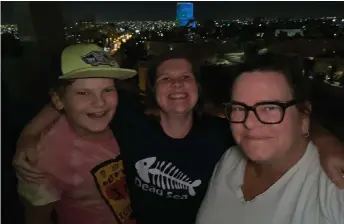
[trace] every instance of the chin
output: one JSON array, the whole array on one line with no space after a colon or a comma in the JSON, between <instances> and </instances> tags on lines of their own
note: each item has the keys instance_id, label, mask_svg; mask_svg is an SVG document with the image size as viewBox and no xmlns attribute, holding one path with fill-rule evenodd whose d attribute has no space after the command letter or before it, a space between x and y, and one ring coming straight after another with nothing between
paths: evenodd
<instances>
[{"instance_id":1,"label":"chin","mask_svg":"<svg viewBox=\"0 0 344 224\"><path fill-rule=\"evenodd\" d=\"M272 157L271 156L262 154L253 154L245 153L249 160L254 161L252 162L257 162L257 163L261 162L270 161L268 160Z\"/></svg>"},{"instance_id":2,"label":"chin","mask_svg":"<svg viewBox=\"0 0 344 224\"><path fill-rule=\"evenodd\" d=\"M249 145L251 146L246 145L242 145L241 147L246 156L250 159L250 160L259 162L260 161L265 161L269 160L272 156L273 153L269 147L265 146L255 146Z\"/></svg>"},{"instance_id":3,"label":"chin","mask_svg":"<svg viewBox=\"0 0 344 224\"><path fill-rule=\"evenodd\" d=\"M104 132L107 128L109 126L104 126L106 127L87 127L87 129L86 129L88 132L96 134L96 133L100 133Z\"/></svg>"},{"instance_id":4,"label":"chin","mask_svg":"<svg viewBox=\"0 0 344 224\"><path fill-rule=\"evenodd\" d=\"M105 122L99 123L99 122L96 124L89 124L84 126L84 128L88 131L92 133L97 133L105 131L108 127L109 122Z\"/></svg>"},{"instance_id":5,"label":"chin","mask_svg":"<svg viewBox=\"0 0 344 224\"><path fill-rule=\"evenodd\" d=\"M191 111L192 111L195 106L193 106L189 104L187 105L182 105L175 107L175 111L182 113L187 113Z\"/></svg>"},{"instance_id":6,"label":"chin","mask_svg":"<svg viewBox=\"0 0 344 224\"><path fill-rule=\"evenodd\" d=\"M184 115L188 114L193 110L188 109L190 108L184 109L185 108L181 109L178 109L171 111L172 113L181 115L185 114Z\"/></svg>"}]
</instances>

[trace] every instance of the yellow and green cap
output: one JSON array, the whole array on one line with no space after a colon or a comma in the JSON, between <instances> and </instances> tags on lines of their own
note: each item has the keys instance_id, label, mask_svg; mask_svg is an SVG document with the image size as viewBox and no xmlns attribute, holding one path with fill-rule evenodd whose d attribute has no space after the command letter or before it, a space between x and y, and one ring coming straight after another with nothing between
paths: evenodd
<instances>
[{"instance_id":1,"label":"yellow and green cap","mask_svg":"<svg viewBox=\"0 0 344 224\"><path fill-rule=\"evenodd\" d=\"M106 52L99 46L95 44L77 44L66 47L62 53L61 60L62 74L58 79L67 79L90 78L112 78L116 79L123 80L134 77L138 73L134 70L120 68L116 60L110 54Z\"/></svg>"}]
</instances>

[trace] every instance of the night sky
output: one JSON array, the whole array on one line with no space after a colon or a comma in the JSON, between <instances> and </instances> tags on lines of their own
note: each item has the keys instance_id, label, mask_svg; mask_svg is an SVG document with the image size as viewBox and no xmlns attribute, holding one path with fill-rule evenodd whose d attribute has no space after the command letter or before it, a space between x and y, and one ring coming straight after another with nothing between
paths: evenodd
<instances>
[{"instance_id":1,"label":"night sky","mask_svg":"<svg viewBox=\"0 0 344 224\"><path fill-rule=\"evenodd\" d=\"M195 18L201 21L208 19L218 20L219 19L228 19L243 18L259 16L265 16L269 17L278 16L309 16L313 17L326 16L344 16L344 2L265 2L236 2L194 2L194 12ZM94 14L97 21L135 20L173 20L176 16L176 2L136 2L132 1L120 2L83 2L61 2L64 15L66 21L71 22L77 21L85 17L85 15ZM12 23L16 20L13 14L13 2L1 2L2 23Z\"/></svg>"}]
</instances>

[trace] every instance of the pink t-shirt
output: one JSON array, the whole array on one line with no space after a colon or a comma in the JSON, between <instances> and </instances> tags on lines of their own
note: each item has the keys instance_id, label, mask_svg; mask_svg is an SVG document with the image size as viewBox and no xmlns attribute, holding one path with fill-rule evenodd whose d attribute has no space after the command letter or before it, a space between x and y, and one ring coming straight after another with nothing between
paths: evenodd
<instances>
[{"instance_id":1,"label":"pink t-shirt","mask_svg":"<svg viewBox=\"0 0 344 224\"><path fill-rule=\"evenodd\" d=\"M38 161L35 167L47 173L47 178L38 180L40 184L28 183L20 179L18 189L20 194L33 204L37 206L55 202L60 224L106 224L129 223L133 222L130 218L132 213L123 170L123 164L120 156L119 147L111 131L96 139L84 139L77 135L69 125L64 115L42 139L38 147Z\"/></svg>"}]
</instances>

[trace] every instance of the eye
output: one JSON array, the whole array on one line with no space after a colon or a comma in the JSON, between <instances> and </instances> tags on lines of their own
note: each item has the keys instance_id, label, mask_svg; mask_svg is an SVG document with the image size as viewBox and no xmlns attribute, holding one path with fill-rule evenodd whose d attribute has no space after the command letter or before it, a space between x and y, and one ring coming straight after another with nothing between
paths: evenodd
<instances>
[{"instance_id":1,"label":"eye","mask_svg":"<svg viewBox=\"0 0 344 224\"><path fill-rule=\"evenodd\" d=\"M279 108L279 106L275 105L267 105L265 106L264 107L265 112L266 111L271 111L280 109Z\"/></svg>"},{"instance_id":2,"label":"eye","mask_svg":"<svg viewBox=\"0 0 344 224\"><path fill-rule=\"evenodd\" d=\"M160 77L159 81L166 82L167 82L171 79L168 77Z\"/></svg>"},{"instance_id":3,"label":"eye","mask_svg":"<svg viewBox=\"0 0 344 224\"><path fill-rule=\"evenodd\" d=\"M238 111L238 112L246 110L245 109L245 108L241 106L235 106L233 105L231 109L233 111Z\"/></svg>"},{"instance_id":4,"label":"eye","mask_svg":"<svg viewBox=\"0 0 344 224\"><path fill-rule=\"evenodd\" d=\"M114 92L116 90L113 88L108 88L104 89L104 92Z\"/></svg>"},{"instance_id":5,"label":"eye","mask_svg":"<svg viewBox=\"0 0 344 224\"><path fill-rule=\"evenodd\" d=\"M86 91L79 91L78 90L77 95L81 95L84 96L88 95L88 92Z\"/></svg>"}]
</instances>

